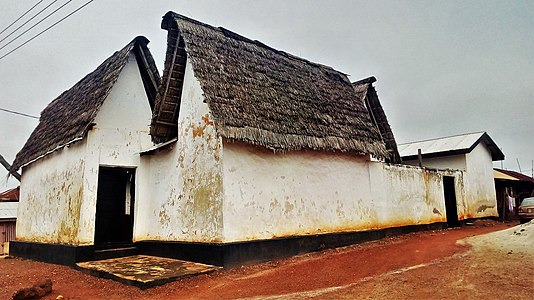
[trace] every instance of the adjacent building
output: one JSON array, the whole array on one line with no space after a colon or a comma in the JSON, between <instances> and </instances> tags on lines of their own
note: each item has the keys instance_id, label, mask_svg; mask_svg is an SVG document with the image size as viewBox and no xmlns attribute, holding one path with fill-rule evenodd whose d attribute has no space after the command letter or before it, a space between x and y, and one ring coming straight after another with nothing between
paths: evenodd
<instances>
[{"instance_id":1,"label":"adjacent building","mask_svg":"<svg viewBox=\"0 0 534 300\"><path fill-rule=\"evenodd\" d=\"M473 133L433 139L399 145L399 150L403 163L416 166L420 165L427 168L460 170L464 172L463 182L467 209L465 215L458 217L465 218L494 217L498 216L492 161L504 160L504 154L486 132Z\"/></svg>"},{"instance_id":2,"label":"adjacent building","mask_svg":"<svg viewBox=\"0 0 534 300\"><path fill-rule=\"evenodd\" d=\"M17 209L18 205L19 197L19 187L17 187L0 193L0 255L8 254L9 246L9 241L15 240L16 232Z\"/></svg>"}]
</instances>

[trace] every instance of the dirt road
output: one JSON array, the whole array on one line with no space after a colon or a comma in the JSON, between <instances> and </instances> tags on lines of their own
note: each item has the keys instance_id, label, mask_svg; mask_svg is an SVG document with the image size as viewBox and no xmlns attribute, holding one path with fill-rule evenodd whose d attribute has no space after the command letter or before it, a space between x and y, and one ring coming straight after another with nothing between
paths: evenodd
<instances>
[{"instance_id":1,"label":"dirt road","mask_svg":"<svg viewBox=\"0 0 534 300\"><path fill-rule=\"evenodd\" d=\"M263 264L222 271L187 279L144 291L112 281L92 277L66 267L16 259L0 259L0 299L7 299L17 289L45 278L51 278L54 284L52 293L48 299L55 299L59 294L68 299L222 299L245 298L306 299L310 298L331 299L481 299L525 299L534 293L534 223L525 225L521 228L491 221L479 221L473 226L448 230L418 233L285 259ZM481 234L498 231L488 235Z\"/></svg>"}]
</instances>

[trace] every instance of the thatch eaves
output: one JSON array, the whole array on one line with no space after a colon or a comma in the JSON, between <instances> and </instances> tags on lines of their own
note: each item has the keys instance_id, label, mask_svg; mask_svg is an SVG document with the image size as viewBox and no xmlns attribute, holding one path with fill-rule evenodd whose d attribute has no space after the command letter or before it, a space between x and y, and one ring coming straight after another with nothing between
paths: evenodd
<instances>
[{"instance_id":1,"label":"thatch eaves","mask_svg":"<svg viewBox=\"0 0 534 300\"><path fill-rule=\"evenodd\" d=\"M139 67L144 85L151 107L153 107L157 88L160 83L160 77L152 56L147 46L149 40L141 36L134 39L130 43L107 59L93 71L55 99L41 112L39 123L23 147L16 156L10 171L15 172L21 167L71 143L83 139L92 126L95 118L100 108L112 89L128 59L130 53L134 53Z\"/></svg>"},{"instance_id":2,"label":"thatch eaves","mask_svg":"<svg viewBox=\"0 0 534 300\"><path fill-rule=\"evenodd\" d=\"M372 120L379 130L382 138L385 143L387 150L390 154L386 161L393 163L401 163L401 158L398 151L397 144L383 108L379 100L376 90L372 84L377 81L375 77L369 77L364 79L357 81L352 84L361 102L365 105Z\"/></svg>"},{"instance_id":3,"label":"thatch eaves","mask_svg":"<svg viewBox=\"0 0 534 300\"><path fill-rule=\"evenodd\" d=\"M260 42L249 39L223 28L218 28L169 12L163 17L162 28L168 30L168 47L164 73L153 116L151 134L155 142L163 142L177 135L172 130L176 127L185 59L189 59L195 76L199 81L212 114L218 134L227 139L238 140L276 150L292 150L309 149L366 153L379 157L387 157L388 153L377 128L372 122L366 109L357 96L346 75L331 68L305 60L267 46Z\"/></svg>"}]
</instances>

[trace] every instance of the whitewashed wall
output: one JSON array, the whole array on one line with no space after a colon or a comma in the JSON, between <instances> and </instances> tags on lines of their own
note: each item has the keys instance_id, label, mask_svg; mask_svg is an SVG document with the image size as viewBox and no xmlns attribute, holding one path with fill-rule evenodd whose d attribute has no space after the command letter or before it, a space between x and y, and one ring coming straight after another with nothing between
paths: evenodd
<instances>
[{"instance_id":1,"label":"whitewashed wall","mask_svg":"<svg viewBox=\"0 0 534 300\"><path fill-rule=\"evenodd\" d=\"M20 192L20 200L17 215L17 221L16 234L17 240L24 241L69 244L75 244L79 243L78 233L80 229L79 219L82 212L83 194L83 183L84 157L86 146L85 140L79 142L49 155L23 168Z\"/></svg>"},{"instance_id":2,"label":"whitewashed wall","mask_svg":"<svg viewBox=\"0 0 534 300\"><path fill-rule=\"evenodd\" d=\"M376 222L381 228L411 225L427 224L447 221L446 214L443 181L443 175L455 177L455 190L458 207L463 207L463 189L462 172L456 171L439 171L399 165L393 165L377 163L369 164L372 194L377 212L377 218Z\"/></svg>"},{"instance_id":3,"label":"whitewashed wall","mask_svg":"<svg viewBox=\"0 0 534 300\"><path fill-rule=\"evenodd\" d=\"M207 105L204 101L200 85L194 76L188 59L186 67L178 124L178 141L169 147L164 148L151 155L142 156L142 163L143 175L138 177L141 191L137 209L136 225L134 236L135 241L144 240L206 242L217 242L222 240L222 192L221 139L217 137L212 119Z\"/></svg>"},{"instance_id":4,"label":"whitewashed wall","mask_svg":"<svg viewBox=\"0 0 534 300\"><path fill-rule=\"evenodd\" d=\"M465 218L473 218L493 216L498 216L495 186L493 172L493 167L491 154L487 147L482 143L479 143L470 153L466 154L466 199L467 207L465 213Z\"/></svg>"},{"instance_id":5,"label":"whitewashed wall","mask_svg":"<svg viewBox=\"0 0 534 300\"><path fill-rule=\"evenodd\" d=\"M446 156L442 157L426 158L423 159L423 167L441 169L466 170L466 154L459 154L457 155ZM418 166L418 160L416 159L414 160L410 160L402 161L402 163L407 165Z\"/></svg>"},{"instance_id":6,"label":"whitewashed wall","mask_svg":"<svg viewBox=\"0 0 534 300\"><path fill-rule=\"evenodd\" d=\"M483 143L479 143L470 153L464 154L423 159L423 167L442 169L456 169L465 171L463 181L466 189L462 190L464 194L462 203L458 203L458 215L460 220L471 218L476 218L492 216L498 216L495 190L493 172L493 167L491 155L488 149ZM406 160L402 164L414 165L418 165L418 160Z\"/></svg>"},{"instance_id":7,"label":"whitewashed wall","mask_svg":"<svg viewBox=\"0 0 534 300\"><path fill-rule=\"evenodd\" d=\"M88 134L87 139L87 145L86 160L84 172L84 195L83 212L80 219L80 225L84 227L80 232L80 241L87 243L92 243L94 239L97 193L98 185L98 171L100 166L136 168L140 165L139 152L153 144L149 134L152 111L141 78L135 56L132 52L118 79L94 120L96 124ZM136 173L136 191L135 202L139 191L138 184L142 179Z\"/></svg>"},{"instance_id":8,"label":"whitewashed wall","mask_svg":"<svg viewBox=\"0 0 534 300\"><path fill-rule=\"evenodd\" d=\"M147 97L144 89L135 57L131 54L127 63L94 120L96 124L85 139L36 161L23 169L21 188L21 196L17 226L17 240L67 244L93 244L94 232L98 175L99 165L114 166L135 167L139 166L139 152L150 145L149 128L151 112Z\"/></svg>"},{"instance_id":9,"label":"whitewashed wall","mask_svg":"<svg viewBox=\"0 0 534 300\"><path fill-rule=\"evenodd\" d=\"M313 151L289 152L277 155L271 151L241 143L224 142L224 189L225 197L223 206L224 222L224 241L229 242L321 233L377 229L398 226L439 222L446 222L446 217L442 175L461 177L461 172L450 171L446 172L430 171L408 166L389 165L378 162L370 162L367 157L350 154ZM456 180L457 196L462 197L462 180Z\"/></svg>"}]
</instances>

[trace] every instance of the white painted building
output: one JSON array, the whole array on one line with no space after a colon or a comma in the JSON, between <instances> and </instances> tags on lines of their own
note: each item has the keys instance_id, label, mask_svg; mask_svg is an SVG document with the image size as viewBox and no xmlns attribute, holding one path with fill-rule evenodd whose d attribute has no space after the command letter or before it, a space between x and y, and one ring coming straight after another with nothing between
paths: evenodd
<instances>
[{"instance_id":1,"label":"white painted building","mask_svg":"<svg viewBox=\"0 0 534 300\"><path fill-rule=\"evenodd\" d=\"M143 37L136 39L51 103L42 113L40 123L14 162L12 172L22 166L21 198L16 242L10 247L14 255L67 264L97 258L98 249L134 244L141 253L175 257L228 266L374 239L395 233L453 225L468 216L483 216L492 214L476 214L471 197L473 183L466 184L466 170L434 170L385 162L398 162L397 147L370 78L351 84L346 75L331 68L296 57L219 27L214 27L170 12L163 19L162 27L168 31L168 45L164 71L161 82Z\"/></svg>"},{"instance_id":2,"label":"white painted building","mask_svg":"<svg viewBox=\"0 0 534 300\"><path fill-rule=\"evenodd\" d=\"M492 161L504 160L504 155L487 133L483 132L477 132L477 133L465 134L398 145L398 148L404 164L419 166L418 152L421 152L422 166L430 168L460 170L464 172L465 199L468 210L463 214L458 215L460 219L487 217L494 217L498 216L493 170Z\"/></svg>"},{"instance_id":3,"label":"white painted building","mask_svg":"<svg viewBox=\"0 0 534 300\"><path fill-rule=\"evenodd\" d=\"M393 160L396 144L372 84L375 78L369 78L351 85L345 75L330 68L283 53L224 29L212 27L170 12L164 18L162 26L169 31L167 55L164 75L154 110L151 132L155 146L142 153L142 167L146 181L141 182L141 197L152 201L138 201L138 220L133 239L146 251L163 255L181 253L183 258L228 265L315 250L326 246L341 245L384 235L388 232L447 223L454 225L470 213L463 184L464 172L455 170L433 170L401 165L385 164L384 160Z\"/></svg>"},{"instance_id":4,"label":"white painted building","mask_svg":"<svg viewBox=\"0 0 534 300\"><path fill-rule=\"evenodd\" d=\"M58 248L48 254L56 257L39 257L39 245L67 245L71 246L94 245L95 241L112 242L131 240L132 236L134 201L136 179L135 172L140 163L140 151L152 145L149 134L149 127L156 89L159 83L159 75L147 46L148 40L143 37L137 37L122 49L116 52L93 71L49 104L41 113L40 122L14 161L12 170L22 169L20 204L18 208L17 241L11 250L24 256L68 264L73 263L77 254ZM123 195L122 203L113 203L104 197L98 200L100 191L108 189L117 189L114 194ZM111 216L106 210L112 207L117 215ZM116 176L110 180L110 174Z\"/></svg>"}]
</instances>

